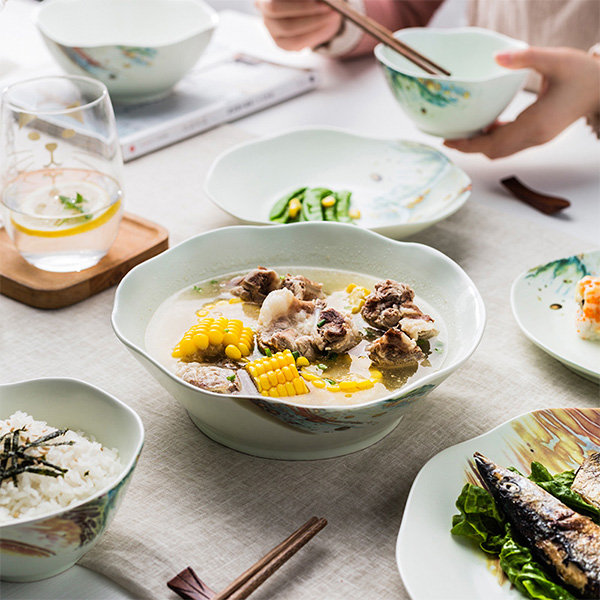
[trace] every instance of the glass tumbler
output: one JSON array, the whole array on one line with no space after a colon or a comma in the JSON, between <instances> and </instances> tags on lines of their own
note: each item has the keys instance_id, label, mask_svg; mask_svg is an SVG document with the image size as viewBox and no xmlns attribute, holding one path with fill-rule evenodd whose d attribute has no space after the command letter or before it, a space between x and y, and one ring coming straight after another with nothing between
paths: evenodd
<instances>
[{"instance_id":1,"label":"glass tumbler","mask_svg":"<svg viewBox=\"0 0 600 600\"><path fill-rule=\"evenodd\" d=\"M1 205L5 228L23 258L39 269L56 272L72 272L84 270L96 264L105 255L116 238L123 210L122 175L123 164L113 110L106 87L100 82L86 77L70 76L51 76L19 82L4 89L0 104L0 175Z\"/></svg>"}]
</instances>

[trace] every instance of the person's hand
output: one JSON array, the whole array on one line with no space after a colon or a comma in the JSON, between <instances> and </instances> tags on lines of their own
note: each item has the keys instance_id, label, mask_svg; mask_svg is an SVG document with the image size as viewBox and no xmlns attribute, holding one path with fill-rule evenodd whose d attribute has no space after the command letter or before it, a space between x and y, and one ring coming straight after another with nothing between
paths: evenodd
<instances>
[{"instance_id":1,"label":"person's hand","mask_svg":"<svg viewBox=\"0 0 600 600\"><path fill-rule=\"evenodd\" d=\"M278 46L286 50L300 50L304 48L314 48L331 40L340 30L342 20L341 16L325 4L316 0L256 0L255 4L261 13L266 27Z\"/></svg>"},{"instance_id":2,"label":"person's hand","mask_svg":"<svg viewBox=\"0 0 600 600\"><path fill-rule=\"evenodd\" d=\"M546 143L579 118L594 113L600 106L600 61L583 51L570 48L541 48L533 47L523 50L502 52L496 55L496 61L502 66L513 69L532 68L544 76L541 91L536 102L523 111L514 121L507 123L495 123L483 134L470 139L448 140L443 143L448 147L469 153L480 152L493 159L508 156L529 147Z\"/></svg>"}]
</instances>

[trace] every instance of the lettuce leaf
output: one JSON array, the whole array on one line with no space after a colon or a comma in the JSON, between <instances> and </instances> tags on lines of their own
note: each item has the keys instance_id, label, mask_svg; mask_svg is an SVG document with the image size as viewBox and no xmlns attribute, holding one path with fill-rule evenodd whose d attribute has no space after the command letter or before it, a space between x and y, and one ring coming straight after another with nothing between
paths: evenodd
<instances>
[{"instance_id":1,"label":"lettuce leaf","mask_svg":"<svg viewBox=\"0 0 600 600\"><path fill-rule=\"evenodd\" d=\"M475 541L485 553L500 556L500 565L510 581L527 597L537 600L575 600L574 596L561 586L553 582L546 574L542 566L534 560L529 550L514 540L510 525L499 511L491 494L483 488L467 483L463 488L456 502L460 514L453 516L451 534L463 536Z\"/></svg>"},{"instance_id":2,"label":"lettuce leaf","mask_svg":"<svg viewBox=\"0 0 600 600\"><path fill-rule=\"evenodd\" d=\"M600 524L600 509L587 502L576 492L570 489L575 477L575 471L566 471L553 476L541 463L535 462L531 462L531 474L528 478L534 482L568 506L578 512L589 517L598 524Z\"/></svg>"}]
</instances>

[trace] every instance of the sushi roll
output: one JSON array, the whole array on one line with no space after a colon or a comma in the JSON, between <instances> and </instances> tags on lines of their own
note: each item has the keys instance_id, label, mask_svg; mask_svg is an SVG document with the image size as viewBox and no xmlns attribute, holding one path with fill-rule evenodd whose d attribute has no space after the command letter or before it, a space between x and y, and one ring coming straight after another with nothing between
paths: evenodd
<instances>
[{"instance_id":1,"label":"sushi roll","mask_svg":"<svg viewBox=\"0 0 600 600\"><path fill-rule=\"evenodd\" d=\"M600 277L585 276L576 285L575 298L577 305L576 321L577 333L583 339L593 341L600 341Z\"/></svg>"}]
</instances>

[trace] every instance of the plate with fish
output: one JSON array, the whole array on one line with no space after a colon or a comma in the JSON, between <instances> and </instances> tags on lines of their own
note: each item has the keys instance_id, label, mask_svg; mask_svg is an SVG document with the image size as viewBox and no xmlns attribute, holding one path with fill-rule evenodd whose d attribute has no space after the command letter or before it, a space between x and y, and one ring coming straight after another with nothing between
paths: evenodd
<instances>
[{"instance_id":1,"label":"plate with fish","mask_svg":"<svg viewBox=\"0 0 600 600\"><path fill-rule=\"evenodd\" d=\"M484 598L491 600L514 600L531 597L567 600L598 597L600 590L600 409L540 409L515 418L485 434L446 449L431 459L416 476L407 501L396 547L396 559L405 587L413 600L444 600Z\"/></svg>"},{"instance_id":2,"label":"plate with fish","mask_svg":"<svg viewBox=\"0 0 600 600\"><path fill-rule=\"evenodd\" d=\"M600 250L595 250L556 260L531 268L516 279L511 289L511 307L516 320L523 333L536 345L578 374L594 382L600 381Z\"/></svg>"}]
</instances>

